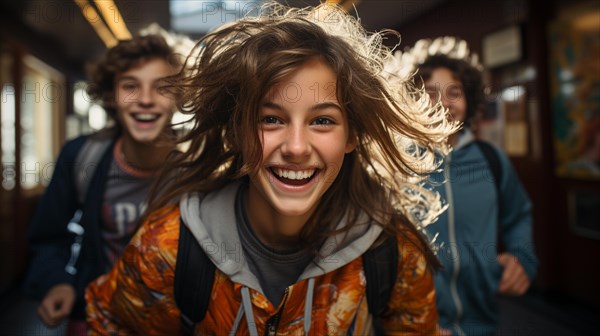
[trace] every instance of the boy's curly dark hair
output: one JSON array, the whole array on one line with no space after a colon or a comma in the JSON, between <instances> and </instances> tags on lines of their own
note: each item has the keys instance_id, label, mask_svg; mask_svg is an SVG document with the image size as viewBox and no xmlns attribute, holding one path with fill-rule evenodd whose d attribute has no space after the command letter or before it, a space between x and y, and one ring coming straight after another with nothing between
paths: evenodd
<instances>
[{"instance_id":1,"label":"boy's curly dark hair","mask_svg":"<svg viewBox=\"0 0 600 336\"><path fill-rule=\"evenodd\" d=\"M153 59L163 59L173 66L177 68L181 65L181 61L177 57L173 49L168 44L162 36L156 35L150 35L140 36L138 35L129 40L120 41L116 46L108 50L104 58L96 64L90 74L90 79L87 92L90 97L101 104L111 118L115 119L116 115L116 111L114 107L115 91L115 77L119 74L124 72L146 61Z\"/></svg>"},{"instance_id":2,"label":"boy's curly dark hair","mask_svg":"<svg viewBox=\"0 0 600 336\"><path fill-rule=\"evenodd\" d=\"M481 71L469 63L461 59L452 58L442 54L430 55L419 67L415 78L424 82L428 80L431 76L433 71L438 68L446 68L451 71L454 75L462 84L466 101L466 117L464 123L465 127L469 127L472 120L475 115L483 106L485 98L484 91L484 83Z\"/></svg>"}]
</instances>

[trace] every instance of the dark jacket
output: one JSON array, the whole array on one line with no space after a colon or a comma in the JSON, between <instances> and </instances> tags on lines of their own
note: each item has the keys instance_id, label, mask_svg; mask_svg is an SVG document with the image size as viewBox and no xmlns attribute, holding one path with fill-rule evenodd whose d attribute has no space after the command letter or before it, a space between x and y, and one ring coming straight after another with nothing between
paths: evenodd
<instances>
[{"instance_id":1,"label":"dark jacket","mask_svg":"<svg viewBox=\"0 0 600 336\"><path fill-rule=\"evenodd\" d=\"M86 141L96 141L93 136L81 136L65 144L58 158L52 178L37 208L30 226L28 238L31 255L31 262L23 289L26 296L40 301L54 285L65 283L72 284L76 290L76 300L71 316L78 319L85 319L85 306L84 293L86 285L106 271L108 263L101 249L101 210L107 174L112 160L112 153L115 141L113 139L107 150L100 154L97 160L87 163L85 168L77 159L80 152ZM67 225L77 209L83 209L83 214L80 223L85 229L81 250L76 264L77 272L74 276L64 271L70 256L75 235L67 231ZM84 204L80 204L74 175L84 169L89 173L94 172L88 187Z\"/></svg>"}]
</instances>

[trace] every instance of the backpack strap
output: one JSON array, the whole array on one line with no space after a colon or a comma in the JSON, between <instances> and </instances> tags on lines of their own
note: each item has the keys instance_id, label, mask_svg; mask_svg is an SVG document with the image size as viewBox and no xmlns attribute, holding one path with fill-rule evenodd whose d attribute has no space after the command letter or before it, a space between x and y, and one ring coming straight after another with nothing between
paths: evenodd
<instances>
[{"instance_id":1,"label":"backpack strap","mask_svg":"<svg viewBox=\"0 0 600 336\"><path fill-rule=\"evenodd\" d=\"M73 235L73 243L71 244L69 258L65 267L65 272L74 275L78 273L77 263L82 252L82 247L84 236L96 237L97 233L95 225L83 225L84 222L94 221L100 217L99 211L104 193L104 185L106 172L109 170L112 145L115 141L112 139L95 140L88 136L83 140L83 144L78 147L72 173L78 206L72 218L67 225L66 230ZM94 193L88 194L88 190L91 184ZM86 244L98 245L93 239Z\"/></svg>"},{"instance_id":2,"label":"backpack strap","mask_svg":"<svg viewBox=\"0 0 600 336\"><path fill-rule=\"evenodd\" d=\"M181 313L182 331L188 335L192 334L195 325L203 320L210 303L210 294L214 280L215 266L202 249L193 235L180 218L180 232L174 282L174 294L176 303ZM375 318L383 313L391 296L396 281L399 257L396 237L390 237L377 247L366 251L363 255L363 268L366 279L366 290L369 311Z\"/></svg>"},{"instance_id":3,"label":"backpack strap","mask_svg":"<svg viewBox=\"0 0 600 336\"><path fill-rule=\"evenodd\" d=\"M399 256L398 249L397 240L395 236L389 236L382 244L375 248L367 250L363 255L363 269L365 273L366 281L366 290L368 301L369 312L375 316L380 315L385 310L393 289L396 282Z\"/></svg>"},{"instance_id":4,"label":"backpack strap","mask_svg":"<svg viewBox=\"0 0 600 336\"><path fill-rule=\"evenodd\" d=\"M114 141L112 138L100 139L93 139L88 137L77 155L75 162L75 186L79 203L83 205L85 203L88 189L92 179L99 164L105 153Z\"/></svg>"},{"instance_id":5,"label":"backpack strap","mask_svg":"<svg viewBox=\"0 0 600 336\"><path fill-rule=\"evenodd\" d=\"M502 168L499 155L492 145L484 141L476 140L475 143L479 148L483 154L493 175L496 191L499 196L500 194L500 186L502 175Z\"/></svg>"},{"instance_id":6,"label":"backpack strap","mask_svg":"<svg viewBox=\"0 0 600 336\"><path fill-rule=\"evenodd\" d=\"M181 313L182 331L188 335L192 334L195 325L203 320L210 302L210 296L214 280L215 267L190 231L180 217L180 232L174 280L174 294L176 303Z\"/></svg>"},{"instance_id":7,"label":"backpack strap","mask_svg":"<svg viewBox=\"0 0 600 336\"><path fill-rule=\"evenodd\" d=\"M374 317L374 327L377 335L383 335L383 329L381 328L379 316L384 312L386 308L396 282L399 256L397 241L396 236L389 236L380 246L368 250L362 255L363 263L363 268L366 279L366 293L369 313Z\"/></svg>"},{"instance_id":8,"label":"backpack strap","mask_svg":"<svg viewBox=\"0 0 600 336\"><path fill-rule=\"evenodd\" d=\"M501 199L501 190L500 185L502 177L502 168L499 155L495 148L490 144L484 141L476 140L475 143L479 148L483 154L492 173L494 181L496 192L498 204L498 217L499 217L502 210L503 205ZM497 229L497 246L502 250L501 239L502 230L500 220L498 219Z\"/></svg>"}]
</instances>

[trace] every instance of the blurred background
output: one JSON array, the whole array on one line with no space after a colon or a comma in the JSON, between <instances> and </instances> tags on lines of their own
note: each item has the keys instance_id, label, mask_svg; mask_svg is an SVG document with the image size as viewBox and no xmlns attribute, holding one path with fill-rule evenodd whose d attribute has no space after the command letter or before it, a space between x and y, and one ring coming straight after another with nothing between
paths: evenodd
<instances>
[{"instance_id":1,"label":"blurred background","mask_svg":"<svg viewBox=\"0 0 600 336\"><path fill-rule=\"evenodd\" d=\"M520 0L406 0L337 0L349 13L357 13L368 30L394 29L402 35L398 50L410 47L419 39L450 35L466 40L488 70L487 106L477 125L477 134L502 148L510 157L534 204L534 229L535 249L540 260L539 274L528 294L524 298L503 300L503 335L589 335L598 333L592 326L600 316L600 1ZM119 39L125 39L152 23L196 39L215 26L255 10L261 1L132 0L0 0L0 148L1 152L0 201L0 316L6 316L27 266L26 234L30 217L39 197L50 180L56 155L65 140L102 128L107 120L102 107L92 103L85 93L86 68ZM281 1L293 6L315 5L319 1ZM391 39L386 41L391 47L400 41Z\"/></svg>"}]
</instances>

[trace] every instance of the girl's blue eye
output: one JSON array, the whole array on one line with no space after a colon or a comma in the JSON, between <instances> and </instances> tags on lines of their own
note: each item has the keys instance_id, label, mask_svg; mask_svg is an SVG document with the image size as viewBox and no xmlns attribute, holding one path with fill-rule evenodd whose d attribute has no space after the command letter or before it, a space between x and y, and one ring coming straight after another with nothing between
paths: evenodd
<instances>
[{"instance_id":1,"label":"girl's blue eye","mask_svg":"<svg viewBox=\"0 0 600 336\"><path fill-rule=\"evenodd\" d=\"M332 120L328 118L322 117L320 117L316 119L312 122L316 125L324 125L322 126L332 125L336 123Z\"/></svg>"},{"instance_id":2,"label":"girl's blue eye","mask_svg":"<svg viewBox=\"0 0 600 336\"><path fill-rule=\"evenodd\" d=\"M262 119L263 124L264 123L269 124L275 124L279 122L279 120L275 117L271 116L267 116Z\"/></svg>"}]
</instances>

